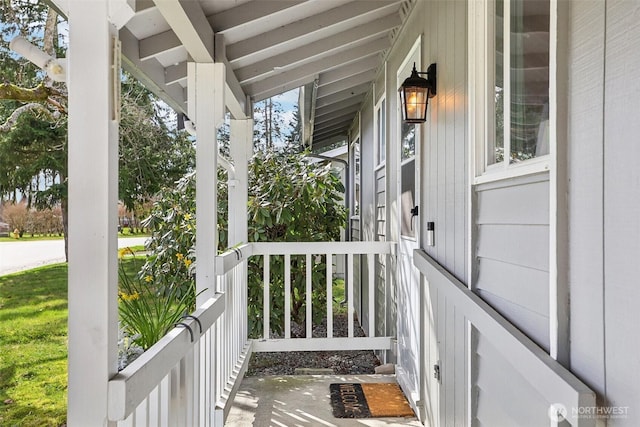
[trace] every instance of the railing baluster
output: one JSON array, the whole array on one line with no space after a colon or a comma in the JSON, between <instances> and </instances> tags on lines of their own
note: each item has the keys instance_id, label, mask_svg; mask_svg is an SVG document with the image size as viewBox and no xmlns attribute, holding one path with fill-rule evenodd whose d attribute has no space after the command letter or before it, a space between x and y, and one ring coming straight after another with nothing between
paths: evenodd
<instances>
[{"instance_id":1,"label":"railing baluster","mask_svg":"<svg viewBox=\"0 0 640 427\"><path fill-rule=\"evenodd\" d=\"M135 410L132 414L123 421L118 424L118 427L135 427L135 418L136 414Z\"/></svg>"},{"instance_id":2,"label":"railing baluster","mask_svg":"<svg viewBox=\"0 0 640 427\"><path fill-rule=\"evenodd\" d=\"M375 337L375 325L376 321L375 316L375 295L376 291L375 286L375 254L367 254L368 274L368 280L369 322L369 326L368 337Z\"/></svg>"},{"instance_id":3,"label":"railing baluster","mask_svg":"<svg viewBox=\"0 0 640 427\"><path fill-rule=\"evenodd\" d=\"M306 338L310 339L312 336L313 321L312 312L312 256L310 253L306 255Z\"/></svg>"},{"instance_id":4,"label":"railing baluster","mask_svg":"<svg viewBox=\"0 0 640 427\"><path fill-rule=\"evenodd\" d=\"M193 356L193 350L190 350L183 358L181 364L183 367L183 377L184 387L183 391L185 412L185 420L187 426L194 425L193 402L194 395L193 394L194 375ZM193 331L197 333L199 331Z\"/></svg>"},{"instance_id":5,"label":"railing baluster","mask_svg":"<svg viewBox=\"0 0 640 427\"><path fill-rule=\"evenodd\" d=\"M332 288L333 282L332 278L333 274L332 255L331 253L326 253L326 282L327 290L326 288L327 300L327 338L333 338L333 295Z\"/></svg>"},{"instance_id":6,"label":"railing baluster","mask_svg":"<svg viewBox=\"0 0 640 427\"><path fill-rule=\"evenodd\" d=\"M202 342L200 337L193 349L192 361L193 365L193 382L192 386L193 394L193 405L194 419L199 426L201 409L200 400L201 369L200 360L200 347Z\"/></svg>"},{"instance_id":7,"label":"railing baluster","mask_svg":"<svg viewBox=\"0 0 640 427\"><path fill-rule=\"evenodd\" d=\"M160 425L160 417L159 408L160 404L159 397L159 385L149 395L148 400L149 404L148 417L148 426L156 426Z\"/></svg>"},{"instance_id":8,"label":"railing baluster","mask_svg":"<svg viewBox=\"0 0 640 427\"><path fill-rule=\"evenodd\" d=\"M354 254L350 252L347 256L348 273L346 291L345 289L348 308L348 337L351 338L354 336L354 306L353 302L354 298L353 288L354 276Z\"/></svg>"},{"instance_id":9,"label":"railing baluster","mask_svg":"<svg viewBox=\"0 0 640 427\"><path fill-rule=\"evenodd\" d=\"M160 414L160 427L169 427L169 407L166 403L170 398L170 380L171 372L160 382L159 392Z\"/></svg>"},{"instance_id":10,"label":"railing baluster","mask_svg":"<svg viewBox=\"0 0 640 427\"><path fill-rule=\"evenodd\" d=\"M263 280L264 287L263 292L263 339L269 339L269 334L270 326L269 322L270 318L269 293L270 293L269 287L270 279L270 255L265 254L264 257Z\"/></svg>"},{"instance_id":11,"label":"railing baluster","mask_svg":"<svg viewBox=\"0 0 640 427\"><path fill-rule=\"evenodd\" d=\"M287 253L284 257L284 286L285 290L284 301L284 317L285 339L291 339L291 264L291 255Z\"/></svg>"},{"instance_id":12,"label":"railing baluster","mask_svg":"<svg viewBox=\"0 0 640 427\"><path fill-rule=\"evenodd\" d=\"M180 381L179 371L178 367L174 367L171 371L170 376L170 393L169 416L169 424L172 426L180 426L181 424L179 418L179 379Z\"/></svg>"}]
</instances>

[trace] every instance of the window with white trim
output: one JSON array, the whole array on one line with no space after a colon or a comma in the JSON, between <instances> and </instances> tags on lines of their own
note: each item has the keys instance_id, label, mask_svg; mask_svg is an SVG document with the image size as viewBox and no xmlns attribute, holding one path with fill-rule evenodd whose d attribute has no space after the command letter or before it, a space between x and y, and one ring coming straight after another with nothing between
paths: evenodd
<instances>
[{"instance_id":1,"label":"window with white trim","mask_svg":"<svg viewBox=\"0 0 640 427\"><path fill-rule=\"evenodd\" d=\"M550 24L552 20L551 0L487 0L484 4L484 22L475 26L477 39L486 41L486 47L476 43L477 52L472 54L478 67L486 67L484 73L476 73L474 84L486 87L483 105L476 104L476 123L484 128L482 139L476 146L476 175L490 174L515 175L549 168L544 161L550 150L550 134L549 123L550 103L553 99L550 88L550 55L551 49ZM479 52L486 49L487 59L480 64L482 57Z\"/></svg>"},{"instance_id":2,"label":"window with white trim","mask_svg":"<svg viewBox=\"0 0 640 427\"><path fill-rule=\"evenodd\" d=\"M377 165L381 165L385 163L386 157L386 102L384 97L378 103L375 110L376 126L376 132L377 148L376 153L377 157L376 162Z\"/></svg>"}]
</instances>

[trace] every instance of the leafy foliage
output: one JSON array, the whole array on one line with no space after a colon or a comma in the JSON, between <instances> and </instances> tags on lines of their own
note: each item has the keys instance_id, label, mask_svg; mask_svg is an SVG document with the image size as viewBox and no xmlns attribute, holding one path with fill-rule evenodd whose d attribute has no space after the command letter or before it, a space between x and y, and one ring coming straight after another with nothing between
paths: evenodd
<instances>
[{"instance_id":1,"label":"leafy foliage","mask_svg":"<svg viewBox=\"0 0 640 427\"><path fill-rule=\"evenodd\" d=\"M194 168L195 164L195 151L193 143L184 131L178 131L168 126L173 113L140 83L125 72L122 83L122 105L120 127L119 162L119 197L128 209L132 210L148 201L165 186L172 184Z\"/></svg>"},{"instance_id":2,"label":"leafy foliage","mask_svg":"<svg viewBox=\"0 0 640 427\"><path fill-rule=\"evenodd\" d=\"M150 216L143 222L143 226L151 230L152 235L147 244L147 248L154 254L147 261L139 274L143 277L151 276L154 282L167 284L179 277L182 283L190 283L178 292L187 291L193 282L193 274L195 270L195 226L196 222L195 191L196 184L195 173L189 173L177 182L174 187L164 187L154 202ZM226 172L219 168L218 175L218 215L219 251L226 247L227 213L227 201Z\"/></svg>"},{"instance_id":3,"label":"leafy foliage","mask_svg":"<svg viewBox=\"0 0 640 427\"><path fill-rule=\"evenodd\" d=\"M172 279L166 278L169 282L168 286L158 287L158 282L154 282L151 276L140 278L127 272L121 262L119 269L119 308L120 318L125 330L135 343L146 350L162 338L180 319L184 315L192 311L195 297L193 281L182 282L180 275ZM182 292L186 287L188 291Z\"/></svg>"},{"instance_id":4,"label":"leafy foliage","mask_svg":"<svg viewBox=\"0 0 640 427\"><path fill-rule=\"evenodd\" d=\"M249 240L257 242L326 241L339 240L341 229L346 225L346 210L342 203L344 188L338 176L333 173L329 164L322 165L308 162L302 154L257 153L250 164L249 181ZM270 260L271 280L270 323L274 333L281 333L284 326L284 256L273 256ZM262 329L262 300L263 286L262 277L263 259L255 258L249 262L249 327L251 336L258 336ZM294 255L291 259L291 312L293 320L300 323L304 320L306 309L306 259ZM312 302L314 322L319 322L326 312L326 256L314 258L312 268Z\"/></svg>"},{"instance_id":5,"label":"leafy foliage","mask_svg":"<svg viewBox=\"0 0 640 427\"><path fill-rule=\"evenodd\" d=\"M333 172L328 164L323 165L308 162L304 155L267 152L254 155L249 167L249 241L261 242L304 241L325 241L338 240L346 221L346 210L342 203L344 188L339 178ZM187 259L195 261L195 174L189 174L179 181L176 187L164 189L160 194L145 225L153 231L148 247L153 253L141 271L142 276L148 275L167 283L166 277L182 277L185 281L192 278L193 264L187 270L180 261ZM250 333L255 337L262 329L262 259L253 258L249 266L249 315ZM271 325L275 333L281 333L284 325L282 321L284 294L284 261L282 257L271 257ZM306 269L304 257L292 257L292 315L294 320L300 322L304 318L306 294L304 278ZM320 321L326 310L325 282L326 259L317 256L312 267L314 284L313 306L314 321ZM218 212L219 252L227 248L227 188L223 170L218 173Z\"/></svg>"}]
</instances>

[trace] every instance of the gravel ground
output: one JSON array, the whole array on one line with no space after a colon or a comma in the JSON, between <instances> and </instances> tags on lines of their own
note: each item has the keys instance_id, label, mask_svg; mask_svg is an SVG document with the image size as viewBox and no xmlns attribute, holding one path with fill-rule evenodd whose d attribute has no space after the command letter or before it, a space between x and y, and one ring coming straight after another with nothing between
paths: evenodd
<instances>
[{"instance_id":1,"label":"gravel ground","mask_svg":"<svg viewBox=\"0 0 640 427\"><path fill-rule=\"evenodd\" d=\"M322 351L320 352L284 352L254 353L251 358L246 376L293 375L296 368L324 368L333 369L333 374L339 375L356 374L373 374L375 367L381 363L372 351ZM347 315L335 315L333 327L335 337L348 337ZM326 337L326 319L322 324L314 327L313 337ZM304 328L292 322L292 337L304 338L305 333ZM365 336L363 332L356 322L354 330L354 336Z\"/></svg>"}]
</instances>

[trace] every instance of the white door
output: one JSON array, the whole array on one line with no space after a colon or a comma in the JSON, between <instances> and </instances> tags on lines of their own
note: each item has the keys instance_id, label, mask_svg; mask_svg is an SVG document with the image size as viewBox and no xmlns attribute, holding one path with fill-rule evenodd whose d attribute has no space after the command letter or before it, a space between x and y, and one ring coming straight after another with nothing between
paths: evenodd
<instances>
[{"instance_id":1,"label":"white door","mask_svg":"<svg viewBox=\"0 0 640 427\"><path fill-rule=\"evenodd\" d=\"M420 125L402 123L399 106L397 115L398 125L398 141L400 141L399 180L400 233L399 246L397 300L397 332L398 344L397 379L415 409L420 398L420 310L419 273L413 264L413 251L419 247L420 235L419 205L420 183L419 151ZM420 40L418 40L398 71L398 88L410 74L414 63L420 68Z\"/></svg>"}]
</instances>

